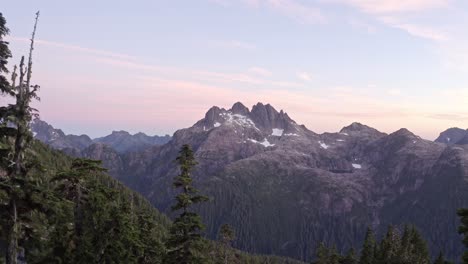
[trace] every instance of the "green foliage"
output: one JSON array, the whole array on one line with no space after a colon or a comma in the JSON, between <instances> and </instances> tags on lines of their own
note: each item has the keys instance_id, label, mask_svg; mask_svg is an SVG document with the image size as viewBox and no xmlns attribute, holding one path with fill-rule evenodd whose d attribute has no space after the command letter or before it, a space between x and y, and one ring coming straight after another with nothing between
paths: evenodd
<instances>
[{"instance_id":1,"label":"green foliage","mask_svg":"<svg viewBox=\"0 0 468 264\"><path fill-rule=\"evenodd\" d=\"M463 243L468 249L468 209L460 209L458 212L458 214L461 220L461 224L458 231L461 234L465 237L463 239ZM463 262L464 264L468 264L468 250L466 250L462 258L463 258Z\"/></svg>"},{"instance_id":2,"label":"green foliage","mask_svg":"<svg viewBox=\"0 0 468 264\"><path fill-rule=\"evenodd\" d=\"M376 243L373 231L370 227L367 230L361 254L359 263L362 264L373 264L374 262L375 253L376 249Z\"/></svg>"},{"instance_id":3,"label":"green foliage","mask_svg":"<svg viewBox=\"0 0 468 264\"><path fill-rule=\"evenodd\" d=\"M351 248L348 252L346 256L345 257L341 259L340 264L358 264L358 261L354 248Z\"/></svg>"},{"instance_id":4,"label":"green foliage","mask_svg":"<svg viewBox=\"0 0 468 264\"><path fill-rule=\"evenodd\" d=\"M350 249L345 256L341 256L336 253L335 247L329 249L322 243L318 246L315 264L334 264L338 263L343 264L424 264L430 264L430 258L426 243L421 237L418 231L413 227L406 226L401 238L398 231L394 226L389 226L386 234L380 242L380 246L376 243L372 229L368 228L362 248L361 255L358 262L353 249Z\"/></svg>"},{"instance_id":5,"label":"green foliage","mask_svg":"<svg viewBox=\"0 0 468 264\"><path fill-rule=\"evenodd\" d=\"M231 262L233 258L232 255L231 244L235 239L235 232L233 228L229 225L227 224L223 224L220 228L218 235L218 239L219 243L217 253L217 259L218 259L217 263L222 263L226 264Z\"/></svg>"},{"instance_id":6,"label":"green foliage","mask_svg":"<svg viewBox=\"0 0 468 264\"><path fill-rule=\"evenodd\" d=\"M208 200L208 198L198 194L198 190L193 187L192 183L191 172L196 163L193 152L189 145L183 145L176 160L180 166L180 174L174 179L174 187L182 191L176 197L176 203L172 208L173 211L181 210L182 212L174 221L170 229L170 235L166 244L168 249L166 263L188 264L207 263L206 255L207 247L207 241L202 237L201 232L204 228L201 218L197 213L188 210L194 205Z\"/></svg>"},{"instance_id":7,"label":"green foliage","mask_svg":"<svg viewBox=\"0 0 468 264\"><path fill-rule=\"evenodd\" d=\"M10 90L10 86L8 81L7 78L1 73L8 73L7 64L9 58L11 58L11 53L8 46L8 42L4 41L4 37L9 33L9 29L6 26L6 21L1 12L0 13L0 93L6 93Z\"/></svg>"}]
</instances>

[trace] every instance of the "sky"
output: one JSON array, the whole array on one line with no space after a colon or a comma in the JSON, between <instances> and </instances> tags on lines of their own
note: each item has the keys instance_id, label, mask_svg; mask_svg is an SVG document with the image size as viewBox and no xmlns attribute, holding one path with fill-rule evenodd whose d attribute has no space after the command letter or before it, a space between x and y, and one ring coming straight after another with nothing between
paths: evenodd
<instances>
[{"instance_id":1,"label":"sky","mask_svg":"<svg viewBox=\"0 0 468 264\"><path fill-rule=\"evenodd\" d=\"M404 127L426 139L434 139L442 131L450 127L468 128L468 1L462 0L169 0L135 0L27 1L4 1L0 8L11 31L7 39L15 57L9 61L10 68L27 52L36 10L41 11L34 50L33 83L39 84L41 101L35 104L42 119L69 133L102 136L116 130L153 134L171 134L178 129L192 126L213 105L229 108L239 100L249 107L259 102L270 103L278 110L283 109L297 122L316 132L335 132L355 121L363 123L389 133ZM0 104L7 104L7 99L0 96Z\"/></svg>"}]
</instances>

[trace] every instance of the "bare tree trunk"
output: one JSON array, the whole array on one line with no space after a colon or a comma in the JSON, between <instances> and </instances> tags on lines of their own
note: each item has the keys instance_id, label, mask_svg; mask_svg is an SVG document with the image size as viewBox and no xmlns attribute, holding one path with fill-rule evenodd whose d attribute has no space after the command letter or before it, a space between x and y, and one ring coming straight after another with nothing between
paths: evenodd
<instances>
[{"instance_id":1,"label":"bare tree trunk","mask_svg":"<svg viewBox=\"0 0 468 264\"><path fill-rule=\"evenodd\" d=\"M10 178L21 177L26 177L24 162L25 148L27 143L26 138L27 134L29 131L29 104L31 97L29 88L32 71L32 53L34 44L34 40L39 14L37 11L35 20L34 29L32 35L29 55L28 68L24 70L24 55L21 59L19 73L20 74L19 83L17 87L16 102L16 125L17 131L15 141L13 160L14 168L10 174ZM7 257L6 255L7 264L18 264L18 242L20 233L17 206L17 196L14 192L10 194L9 211L11 222L8 236ZM16 75L16 66L12 77L14 86L15 83ZM14 90L16 87L12 86Z\"/></svg>"}]
</instances>

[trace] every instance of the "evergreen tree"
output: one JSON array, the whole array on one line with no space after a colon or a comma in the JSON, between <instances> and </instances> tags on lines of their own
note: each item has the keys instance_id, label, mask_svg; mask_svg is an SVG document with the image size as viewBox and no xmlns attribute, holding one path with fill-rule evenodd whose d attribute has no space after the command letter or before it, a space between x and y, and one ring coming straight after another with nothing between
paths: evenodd
<instances>
[{"instance_id":1,"label":"evergreen tree","mask_svg":"<svg viewBox=\"0 0 468 264\"><path fill-rule=\"evenodd\" d=\"M398 254L400 251L401 241L398 232L394 226L389 226L387 232L385 236L382 240L380 244L378 256L376 263L383 264L389 264L398 263Z\"/></svg>"},{"instance_id":2,"label":"evergreen tree","mask_svg":"<svg viewBox=\"0 0 468 264\"><path fill-rule=\"evenodd\" d=\"M219 255L220 263L222 263L227 264L232 262L230 260L231 258L230 254L231 250L231 244L235 239L235 234L234 230L231 226L227 224L223 224L220 228L218 235L218 240L220 244L220 250Z\"/></svg>"},{"instance_id":3,"label":"evergreen tree","mask_svg":"<svg viewBox=\"0 0 468 264\"><path fill-rule=\"evenodd\" d=\"M315 264L329 264L330 256L330 251L325 245L322 241L317 248L316 251L316 259Z\"/></svg>"},{"instance_id":4,"label":"evergreen tree","mask_svg":"<svg viewBox=\"0 0 468 264\"><path fill-rule=\"evenodd\" d=\"M400 252L399 250L398 256L399 260L403 263L408 263L411 259L411 254L413 250L413 245L411 245L412 233L411 228L407 225L405 225L401 241Z\"/></svg>"},{"instance_id":5,"label":"evergreen tree","mask_svg":"<svg viewBox=\"0 0 468 264\"><path fill-rule=\"evenodd\" d=\"M359 264L373 264L374 262L376 246L376 243L373 231L369 226L368 228L365 237L365 238L359 262Z\"/></svg>"},{"instance_id":6,"label":"evergreen tree","mask_svg":"<svg viewBox=\"0 0 468 264\"><path fill-rule=\"evenodd\" d=\"M6 26L6 21L1 12L0 13L0 92L3 93L8 92L9 94L10 86L6 76L3 74L8 73L7 64L9 58L11 58L11 53L8 46L8 42L4 41L4 37L9 34L9 30Z\"/></svg>"},{"instance_id":7,"label":"evergreen tree","mask_svg":"<svg viewBox=\"0 0 468 264\"><path fill-rule=\"evenodd\" d=\"M464 236L463 240L463 244L468 248L468 209L462 209L458 210L458 215L459 215L461 219L461 225L459 228L459 233L463 235ZM468 264L468 250L466 250L462 258L463 262L463 264Z\"/></svg>"},{"instance_id":8,"label":"evergreen tree","mask_svg":"<svg viewBox=\"0 0 468 264\"><path fill-rule=\"evenodd\" d=\"M330 249L329 258L328 264L340 264L341 257L337 250L336 246L334 244L333 247Z\"/></svg>"},{"instance_id":9,"label":"evergreen tree","mask_svg":"<svg viewBox=\"0 0 468 264\"><path fill-rule=\"evenodd\" d=\"M189 145L183 145L176 160L180 166L180 173L175 179L173 186L181 191L176 197L176 204L172 207L172 211L182 211L180 215L175 219L170 229L169 238L167 242L167 258L165 263L184 264L191 264L206 263L205 250L207 243L200 233L204 228L201 218L198 214L190 210L193 205L207 201L207 197L198 194L198 190L193 187L191 173L196 163L193 152Z\"/></svg>"},{"instance_id":10,"label":"evergreen tree","mask_svg":"<svg viewBox=\"0 0 468 264\"><path fill-rule=\"evenodd\" d=\"M340 264L358 264L358 260L356 256L356 254L354 248L351 248L348 252L345 257L344 256L340 262Z\"/></svg>"},{"instance_id":11,"label":"evergreen tree","mask_svg":"<svg viewBox=\"0 0 468 264\"><path fill-rule=\"evenodd\" d=\"M428 247L426 242L422 237L415 227L413 226L410 230L410 249L409 251L411 256L408 262L406 263L413 264L430 264L431 260Z\"/></svg>"},{"instance_id":12,"label":"evergreen tree","mask_svg":"<svg viewBox=\"0 0 468 264\"><path fill-rule=\"evenodd\" d=\"M25 67L24 57L21 58L19 69L19 83L16 85L17 72L15 66L12 76L12 82L9 86L4 75L0 80L0 91L4 94L15 97L16 101L15 104L0 108L0 120L1 122L0 137L8 143L12 137L14 142L2 147L2 155L7 163L6 165L7 177L1 179L0 186L0 190L5 193L7 202L3 204L2 228L6 233L7 241L6 264L16 264L18 260L20 245L20 240L31 234L33 230L27 230L35 225L26 225L25 222L32 221L31 216L35 216L34 210L40 209L41 203L36 201L34 195L40 192L37 188L36 184L29 174L30 170L36 165L32 158L30 151L30 145L32 138L29 125L36 111L29 105L33 99L39 99L36 93L39 88L38 86L31 86L32 64L32 54L34 47L34 41L39 13L38 11L36 18L32 35L28 63ZM6 59L11 55L2 37L8 32L5 26L5 19L1 15L0 22L0 34L1 38L0 47L0 73L5 72Z\"/></svg>"}]
</instances>

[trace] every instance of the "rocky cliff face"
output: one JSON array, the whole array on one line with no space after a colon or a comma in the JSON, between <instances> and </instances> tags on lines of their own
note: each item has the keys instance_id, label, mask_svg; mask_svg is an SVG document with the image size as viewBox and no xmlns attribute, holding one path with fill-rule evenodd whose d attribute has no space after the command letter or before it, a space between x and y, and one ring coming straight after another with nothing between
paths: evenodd
<instances>
[{"instance_id":1,"label":"rocky cliff face","mask_svg":"<svg viewBox=\"0 0 468 264\"><path fill-rule=\"evenodd\" d=\"M462 248L456 229L458 224L455 212L458 207L468 206L467 161L466 146L451 146L422 139L404 128L389 135L355 122L337 133L317 134L298 124L282 111L278 111L270 105L257 104L250 110L239 102L228 109L213 107L206 113L205 117L189 128L177 131L171 141L162 146L157 146L142 152L125 155L123 169L114 175L150 199L157 208L169 213L174 195L171 185L173 178L178 172L174 160L182 144L190 144L194 149L199 164L194 175L196 184L214 200L199 209L210 228L207 232L214 237L220 225L227 222L237 228L238 236L236 246L248 251L285 255L309 261L318 241L335 243L341 249L360 245L367 226L372 226L379 232L391 224L401 225L414 222L421 230L434 252L442 250L450 257L459 256Z\"/></svg>"},{"instance_id":2,"label":"rocky cliff face","mask_svg":"<svg viewBox=\"0 0 468 264\"><path fill-rule=\"evenodd\" d=\"M67 149L67 153L73 153L81 150L87 147L93 143L90 137L86 135L79 135L81 136L73 135L66 135L61 129L56 129L47 123L39 119L35 119L31 124L31 129L33 132L35 138L47 144L56 149Z\"/></svg>"},{"instance_id":3,"label":"rocky cliff face","mask_svg":"<svg viewBox=\"0 0 468 264\"><path fill-rule=\"evenodd\" d=\"M468 207L468 145L451 145L424 140L404 128L388 135L357 122L345 127L338 133L317 134L298 124L283 111L277 111L273 106L259 103L250 109L238 102L229 109L213 107L207 111L205 117L189 128L178 130L167 144L153 146L144 150L122 154L104 145L89 146L85 152L88 157L101 158L114 176L144 195L160 210L169 214L174 195L172 180L179 171L174 161L182 144L190 144L194 149L198 164L194 173L195 183L204 193L212 197L212 201L198 209L207 223L209 235L214 238L220 225L228 223L234 226L237 232L236 246L247 251L288 256L310 261L318 242L323 241L337 245L340 250L360 246L367 226L371 226L378 232L382 232L389 225L415 224L429 242L432 252L444 251L449 258L454 259L461 255L462 247L457 231L458 220L455 212L458 207Z\"/></svg>"}]
</instances>

